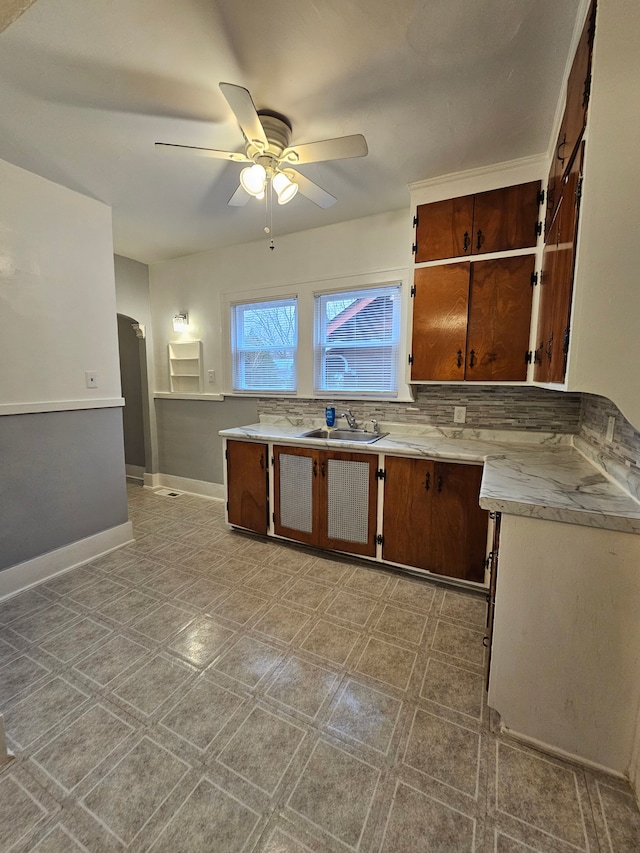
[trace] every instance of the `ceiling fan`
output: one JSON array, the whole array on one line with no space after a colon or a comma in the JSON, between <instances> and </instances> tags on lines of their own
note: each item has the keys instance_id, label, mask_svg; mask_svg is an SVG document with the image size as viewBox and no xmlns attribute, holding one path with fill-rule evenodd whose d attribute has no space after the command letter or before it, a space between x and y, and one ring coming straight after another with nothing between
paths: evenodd
<instances>
[{"instance_id":1,"label":"ceiling fan","mask_svg":"<svg viewBox=\"0 0 640 853\"><path fill-rule=\"evenodd\" d=\"M299 191L322 209L333 205L337 199L298 171L293 166L325 161L367 156L367 144L363 135L359 134L290 146L292 127L285 115L269 110L257 111L249 91L241 86L221 82L220 89L236 117L245 139L244 153L166 143L154 143L161 150L252 164L241 170L239 186L227 203L232 206L244 206L252 196L261 199L271 188L275 192L279 204L287 204Z\"/></svg>"}]
</instances>

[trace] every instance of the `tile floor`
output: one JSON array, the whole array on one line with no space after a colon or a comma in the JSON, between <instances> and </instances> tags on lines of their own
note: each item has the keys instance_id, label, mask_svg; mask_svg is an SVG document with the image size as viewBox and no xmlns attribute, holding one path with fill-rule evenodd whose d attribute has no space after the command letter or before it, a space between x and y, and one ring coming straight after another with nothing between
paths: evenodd
<instances>
[{"instance_id":1,"label":"tile floor","mask_svg":"<svg viewBox=\"0 0 640 853\"><path fill-rule=\"evenodd\" d=\"M0 773L0 851L186 851L277 853L467 851L510 853L521 851L640 851L640 818L627 785L522 747L494 733L483 687L485 601L481 597L392 574L348 559L328 558L271 541L266 543L226 529L221 504L185 495L170 499L128 484L136 543L0 604L0 705L15 758Z\"/></svg>"}]
</instances>

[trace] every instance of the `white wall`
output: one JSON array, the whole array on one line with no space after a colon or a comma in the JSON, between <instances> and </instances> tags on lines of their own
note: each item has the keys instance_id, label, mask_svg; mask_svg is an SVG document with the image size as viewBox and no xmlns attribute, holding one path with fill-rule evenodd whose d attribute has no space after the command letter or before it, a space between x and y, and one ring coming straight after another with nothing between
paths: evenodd
<instances>
[{"instance_id":1,"label":"white wall","mask_svg":"<svg viewBox=\"0 0 640 853\"><path fill-rule=\"evenodd\" d=\"M282 290L291 293L310 293L323 287L347 286L390 279L408 281L411 235L408 210L392 212L275 238L275 251L270 251L267 239L156 264L150 267L150 293L155 341L156 391L169 391L167 347L169 341L182 338L172 330L172 318L177 312L189 312L189 331L182 337L202 340L206 391L210 393L221 393L230 390L224 375L227 368L225 340L228 298L242 299L245 292ZM299 337L302 342L309 337L311 318L300 317ZM206 372L210 368L216 370L216 384L211 386L206 380Z\"/></svg>"},{"instance_id":2,"label":"white wall","mask_svg":"<svg viewBox=\"0 0 640 853\"><path fill-rule=\"evenodd\" d=\"M110 208L0 160L0 364L0 414L77 408L103 404L119 404L121 395L118 356L111 217ZM98 388L88 390L85 381L85 371L97 372Z\"/></svg>"},{"instance_id":3,"label":"white wall","mask_svg":"<svg viewBox=\"0 0 640 853\"><path fill-rule=\"evenodd\" d=\"M610 398L636 428L640 428L640 335L638 331L640 314L640 276L637 258L640 215L640 174L638 148L640 131L640 4L631 0L606 0L598 4L594 52L592 89L589 109L583 194L579 235L571 350L568 368L568 384L571 390L585 391Z\"/></svg>"}]
</instances>

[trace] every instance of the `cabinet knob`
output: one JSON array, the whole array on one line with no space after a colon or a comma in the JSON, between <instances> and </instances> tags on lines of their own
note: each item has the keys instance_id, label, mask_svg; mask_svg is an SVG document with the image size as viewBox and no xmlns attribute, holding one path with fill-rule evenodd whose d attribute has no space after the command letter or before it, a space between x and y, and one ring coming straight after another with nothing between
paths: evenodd
<instances>
[{"instance_id":1,"label":"cabinet knob","mask_svg":"<svg viewBox=\"0 0 640 853\"><path fill-rule=\"evenodd\" d=\"M483 232L479 229L477 233L477 241L476 248L478 252L484 242L484 237Z\"/></svg>"},{"instance_id":2,"label":"cabinet knob","mask_svg":"<svg viewBox=\"0 0 640 853\"><path fill-rule=\"evenodd\" d=\"M442 476L438 476L437 481L437 490L439 493L442 492L443 484L443 480Z\"/></svg>"},{"instance_id":3,"label":"cabinet knob","mask_svg":"<svg viewBox=\"0 0 640 853\"><path fill-rule=\"evenodd\" d=\"M317 461L315 458L313 461L313 476L316 477L317 477Z\"/></svg>"},{"instance_id":4,"label":"cabinet knob","mask_svg":"<svg viewBox=\"0 0 640 853\"><path fill-rule=\"evenodd\" d=\"M470 246L470 237L468 231L465 231L463 237L463 252L467 252Z\"/></svg>"},{"instance_id":5,"label":"cabinet knob","mask_svg":"<svg viewBox=\"0 0 640 853\"><path fill-rule=\"evenodd\" d=\"M428 491L430 490L430 486L431 476L430 472L426 472L425 483L425 490Z\"/></svg>"},{"instance_id":6,"label":"cabinet knob","mask_svg":"<svg viewBox=\"0 0 640 853\"><path fill-rule=\"evenodd\" d=\"M469 365L472 369L475 365L476 361L476 354L474 349L473 348L470 352L470 356Z\"/></svg>"},{"instance_id":7,"label":"cabinet knob","mask_svg":"<svg viewBox=\"0 0 640 853\"><path fill-rule=\"evenodd\" d=\"M324 479L325 475L325 464L324 460L321 464L321 475Z\"/></svg>"},{"instance_id":8,"label":"cabinet knob","mask_svg":"<svg viewBox=\"0 0 640 853\"><path fill-rule=\"evenodd\" d=\"M457 366L459 369L462 365L462 351L460 348L457 352Z\"/></svg>"}]
</instances>

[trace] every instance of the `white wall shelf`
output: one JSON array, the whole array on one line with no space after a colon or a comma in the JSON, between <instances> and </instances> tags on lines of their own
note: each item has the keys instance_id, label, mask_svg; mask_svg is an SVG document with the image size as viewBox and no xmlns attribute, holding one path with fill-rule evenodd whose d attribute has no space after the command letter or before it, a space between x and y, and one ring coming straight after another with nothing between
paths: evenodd
<instances>
[{"instance_id":1,"label":"white wall shelf","mask_svg":"<svg viewBox=\"0 0 640 853\"><path fill-rule=\"evenodd\" d=\"M169 343L168 347L170 384L171 392L181 394L202 394L202 341L196 340L194 341L181 341Z\"/></svg>"}]
</instances>

